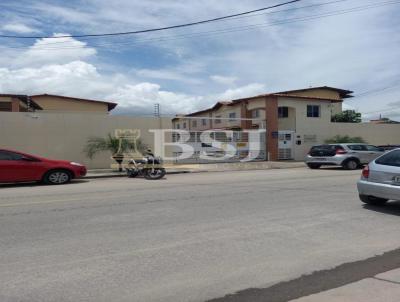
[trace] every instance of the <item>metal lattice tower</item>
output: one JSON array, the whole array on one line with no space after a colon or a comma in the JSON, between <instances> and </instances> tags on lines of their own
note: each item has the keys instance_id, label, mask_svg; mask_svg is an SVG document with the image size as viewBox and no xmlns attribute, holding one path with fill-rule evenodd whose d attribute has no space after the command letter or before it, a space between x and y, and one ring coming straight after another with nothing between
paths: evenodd
<instances>
[{"instance_id":1,"label":"metal lattice tower","mask_svg":"<svg viewBox=\"0 0 400 302\"><path fill-rule=\"evenodd\" d=\"M161 104L157 103L155 104L154 105L154 116L156 117L160 117L160 105Z\"/></svg>"}]
</instances>

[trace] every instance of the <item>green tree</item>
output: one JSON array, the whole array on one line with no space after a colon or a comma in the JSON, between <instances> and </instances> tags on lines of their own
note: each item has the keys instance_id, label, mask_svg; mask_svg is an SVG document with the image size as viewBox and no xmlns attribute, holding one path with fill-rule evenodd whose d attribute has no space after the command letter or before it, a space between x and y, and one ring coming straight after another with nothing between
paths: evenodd
<instances>
[{"instance_id":1,"label":"green tree","mask_svg":"<svg viewBox=\"0 0 400 302\"><path fill-rule=\"evenodd\" d=\"M105 138L101 137L90 137L87 142L86 146L84 148L84 152L91 160L98 152L109 151L113 155L117 154L119 151L123 153L129 151L134 150L134 145L133 141L125 139L121 139L121 150L119 150L120 144L120 139L115 137L109 134ZM137 151L142 153L149 147L143 143L140 139L136 139L136 145Z\"/></svg>"},{"instance_id":2,"label":"green tree","mask_svg":"<svg viewBox=\"0 0 400 302\"><path fill-rule=\"evenodd\" d=\"M361 113L359 113L354 110L346 110L342 112L332 116L331 120L332 122L351 123L359 123L362 121L361 117Z\"/></svg>"},{"instance_id":3,"label":"green tree","mask_svg":"<svg viewBox=\"0 0 400 302\"><path fill-rule=\"evenodd\" d=\"M366 143L366 141L361 137L351 137L347 135L341 136L342 135L337 135L332 138L325 140L325 143L329 144L342 143Z\"/></svg>"}]
</instances>

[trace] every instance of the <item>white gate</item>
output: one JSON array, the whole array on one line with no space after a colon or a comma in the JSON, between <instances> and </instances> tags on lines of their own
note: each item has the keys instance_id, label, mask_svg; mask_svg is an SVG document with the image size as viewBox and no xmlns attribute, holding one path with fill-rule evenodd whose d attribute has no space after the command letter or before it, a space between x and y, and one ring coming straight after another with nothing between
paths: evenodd
<instances>
[{"instance_id":1,"label":"white gate","mask_svg":"<svg viewBox=\"0 0 400 302\"><path fill-rule=\"evenodd\" d=\"M294 159L294 131L279 131L278 148L278 159L281 160L289 160Z\"/></svg>"},{"instance_id":2,"label":"white gate","mask_svg":"<svg viewBox=\"0 0 400 302\"><path fill-rule=\"evenodd\" d=\"M250 141L251 137L248 132L240 131L229 131L233 135L228 137L226 132L222 130L214 130L210 132L211 141L201 141L200 138L202 132L187 132L190 137L185 143L189 145L194 149L194 153L189 158L179 159L182 154L181 150L172 153L176 157L175 162L184 163L203 163L226 162L237 162L248 157L254 158L254 161L262 161L266 160L266 148L265 133L261 133L258 135L259 143L257 149ZM178 141L179 134L175 133L172 137L173 142ZM209 158L213 158L213 160L200 158L200 154L206 154ZM232 153L227 151L228 144L236 150ZM224 158L224 154L230 154L229 158ZM213 144L211 140L215 140L218 142Z\"/></svg>"}]
</instances>

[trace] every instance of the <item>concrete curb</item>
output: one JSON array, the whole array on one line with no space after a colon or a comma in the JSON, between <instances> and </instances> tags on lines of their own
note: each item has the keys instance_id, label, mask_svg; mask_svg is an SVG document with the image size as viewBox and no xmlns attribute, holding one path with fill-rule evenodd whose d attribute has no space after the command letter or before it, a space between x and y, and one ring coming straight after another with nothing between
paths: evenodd
<instances>
[{"instance_id":1,"label":"concrete curb","mask_svg":"<svg viewBox=\"0 0 400 302\"><path fill-rule=\"evenodd\" d=\"M97 176L96 173L87 175L81 179L92 179L107 178L126 177L127 177L127 174L125 172L119 173L115 172L113 173L108 173L100 174L100 172ZM187 171L174 171L168 172L167 170L167 175L180 174L187 173L191 173L193 172Z\"/></svg>"},{"instance_id":2,"label":"concrete curb","mask_svg":"<svg viewBox=\"0 0 400 302\"><path fill-rule=\"evenodd\" d=\"M167 175L180 174L188 173L221 172L246 171L261 170L284 169L288 169L305 168L305 163L265 162L262 163L256 163L234 164L220 164L198 165L186 165L183 167L175 169L173 168L169 171L167 170ZM86 179L110 178L119 177L127 177L125 172L92 172L92 174L89 170L88 174L83 178Z\"/></svg>"}]
</instances>

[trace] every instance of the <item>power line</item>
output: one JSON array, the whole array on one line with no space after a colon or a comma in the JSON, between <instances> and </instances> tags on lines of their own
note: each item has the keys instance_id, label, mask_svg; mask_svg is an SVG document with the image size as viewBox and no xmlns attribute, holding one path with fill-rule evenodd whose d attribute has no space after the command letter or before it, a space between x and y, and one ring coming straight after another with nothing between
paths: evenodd
<instances>
[{"instance_id":1,"label":"power line","mask_svg":"<svg viewBox=\"0 0 400 302\"><path fill-rule=\"evenodd\" d=\"M228 28L220 30L202 32L187 34L154 38L123 42L117 42L98 44L93 45L96 47L108 47L116 45L135 45L139 43L152 42L161 42L175 40L185 38L192 38L196 37L216 35L234 32L245 31L263 27L266 27L280 25L298 22L302 22L334 16L340 15L372 9L394 4L399 4L400 1L388 1L386 2L382 2L378 4L373 4L349 8L335 11L331 11L326 13L288 19L279 20L274 22L255 24L251 25ZM30 48L30 50L38 51L43 50L79 49L83 47L72 47L50 47L44 48L40 47ZM27 48L24 46L20 46L18 47L4 47L7 48ZM57 44L55 43L47 43L50 44Z\"/></svg>"},{"instance_id":2,"label":"power line","mask_svg":"<svg viewBox=\"0 0 400 302\"><path fill-rule=\"evenodd\" d=\"M400 82L395 83L397 84L392 85L377 89L371 90L366 91L354 96L355 97L363 97L369 95L378 93L384 91L400 86ZM351 101L354 100L353 98Z\"/></svg>"},{"instance_id":3,"label":"power line","mask_svg":"<svg viewBox=\"0 0 400 302\"><path fill-rule=\"evenodd\" d=\"M377 110L368 112L364 112L361 114L372 114L386 112L395 110L399 110L400 110L400 108L400 106L395 106L397 107L390 107L386 109ZM400 113L400 111L399 111L399 115Z\"/></svg>"},{"instance_id":4,"label":"power line","mask_svg":"<svg viewBox=\"0 0 400 302\"><path fill-rule=\"evenodd\" d=\"M167 30L192 26L204 24L235 17L246 15L279 7L291 4L302 1L303 0L293 0L287 2L281 3L274 5L262 8L244 12L225 16L211 19L171 26L149 29L135 31L131 31L111 33L90 34L72 35L48 36L22 36L4 35L0 35L0 38L5 38L28 39L51 39L68 38L97 37L111 36L130 35Z\"/></svg>"},{"instance_id":5,"label":"power line","mask_svg":"<svg viewBox=\"0 0 400 302\"><path fill-rule=\"evenodd\" d=\"M355 0L334 0L336 1L331 1L322 3L314 4L286 9L278 10L270 12L265 12L263 13L246 15L234 17L228 19L218 20L219 22L223 22L235 20L245 18L251 18L255 17L281 13L286 12L305 9L324 6L343 2L353 1ZM46 45L45 46L51 45L50 46L54 45L75 43L74 42L76 41L59 41L57 42L41 43L40 46ZM184 36L186 35L175 35L177 37ZM210 31L211 33L216 31ZM169 37L173 37L175 36L171 36ZM115 43L119 43L121 42L117 42ZM86 37L89 38L91 37ZM157 39L160 37L156 38ZM111 42L114 43L116 42Z\"/></svg>"}]
</instances>

